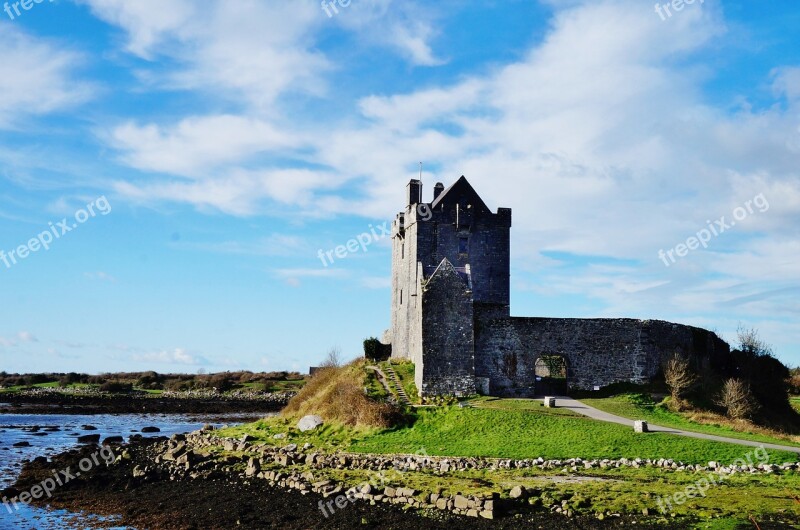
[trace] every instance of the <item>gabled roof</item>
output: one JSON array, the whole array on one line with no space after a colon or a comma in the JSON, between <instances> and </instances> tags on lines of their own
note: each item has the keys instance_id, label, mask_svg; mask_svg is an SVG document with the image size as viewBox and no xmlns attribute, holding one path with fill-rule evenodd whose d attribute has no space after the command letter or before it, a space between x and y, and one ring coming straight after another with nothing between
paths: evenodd
<instances>
[{"instance_id":1,"label":"gabled roof","mask_svg":"<svg viewBox=\"0 0 800 530\"><path fill-rule=\"evenodd\" d=\"M444 190L431 204L431 208L435 208L441 204L454 204L458 203L464 206L471 205L475 212L480 211L487 213L491 213L491 211L464 176L462 175L456 182Z\"/></svg>"},{"instance_id":2,"label":"gabled roof","mask_svg":"<svg viewBox=\"0 0 800 530\"><path fill-rule=\"evenodd\" d=\"M436 266L432 273L428 274L428 271L424 271L427 282L435 281L435 278L442 278L450 276L456 278L469 289L472 289L472 284L471 275L467 272L465 268L457 268L451 263L449 259L445 258ZM430 270L431 266L426 268Z\"/></svg>"}]
</instances>

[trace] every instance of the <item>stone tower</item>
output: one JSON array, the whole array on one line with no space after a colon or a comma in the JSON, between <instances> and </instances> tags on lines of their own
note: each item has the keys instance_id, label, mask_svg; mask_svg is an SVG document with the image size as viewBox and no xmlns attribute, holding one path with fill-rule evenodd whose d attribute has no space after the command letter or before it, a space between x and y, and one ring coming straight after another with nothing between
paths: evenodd
<instances>
[{"instance_id":1,"label":"stone tower","mask_svg":"<svg viewBox=\"0 0 800 530\"><path fill-rule=\"evenodd\" d=\"M497 396L529 397L545 394L566 394L572 389L592 390L618 382L644 383L658 375L665 361L677 352L690 358L697 369L726 367L731 353L727 344L711 332L698 328L656 320L584 318L511 317L509 300L511 209L501 208L493 214L463 176L447 189L436 183L431 203L422 202L422 182L413 180L408 184L406 206L394 221L392 231L392 298L391 325L383 341L392 344L392 356L414 361L416 385L422 395L470 395L477 392Z\"/></svg>"},{"instance_id":2,"label":"stone tower","mask_svg":"<svg viewBox=\"0 0 800 530\"><path fill-rule=\"evenodd\" d=\"M477 317L508 318L510 303L510 242L511 210L503 207L493 214L463 176L446 190L440 182L435 185L432 203L422 202L422 182L412 179L407 186L406 208L396 216L392 230L392 308L391 328L385 340L392 343L392 357L411 359L416 365L416 384L422 395L445 394L466 395L475 393L475 335L474 322Z\"/></svg>"}]
</instances>

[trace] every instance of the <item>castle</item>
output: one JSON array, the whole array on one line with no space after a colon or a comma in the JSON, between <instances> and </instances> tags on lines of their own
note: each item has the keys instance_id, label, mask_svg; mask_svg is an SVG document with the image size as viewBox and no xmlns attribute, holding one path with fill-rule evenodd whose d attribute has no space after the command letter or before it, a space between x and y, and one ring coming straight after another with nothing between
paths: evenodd
<instances>
[{"instance_id":1,"label":"castle","mask_svg":"<svg viewBox=\"0 0 800 530\"><path fill-rule=\"evenodd\" d=\"M392 346L392 358L409 359L415 363L415 381L421 396L449 394L459 396L477 394L524 397L549 394L565 394L571 389L596 389L617 382L644 383L657 374L668 357L677 352L691 358L698 368L719 365L729 354L729 346L709 330L655 320L609 319L522 318L510 316L510 249L511 209L501 207L494 214L463 176L447 189L440 183L434 185L432 203L422 202L422 181L409 181L405 209L398 214L392 225L392 288L391 327L384 334L383 342Z\"/></svg>"}]
</instances>

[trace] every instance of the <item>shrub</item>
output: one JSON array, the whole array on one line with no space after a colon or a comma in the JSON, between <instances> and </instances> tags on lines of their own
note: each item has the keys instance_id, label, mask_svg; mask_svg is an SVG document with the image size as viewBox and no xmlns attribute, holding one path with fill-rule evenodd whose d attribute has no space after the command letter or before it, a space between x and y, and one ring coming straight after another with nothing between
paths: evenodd
<instances>
[{"instance_id":1,"label":"shrub","mask_svg":"<svg viewBox=\"0 0 800 530\"><path fill-rule=\"evenodd\" d=\"M128 382L116 381L106 381L100 386L99 390L103 392L116 393L128 393L132 391L133 387L132 383Z\"/></svg>"},{"instance_id":2,"label":"shrub","mask_svg":"<svg viewBox=\"0 0 800 530\"><path fill-rule=\"evenodd\" d=\"M697 376L692 372L689 362L676 352L667 362L664 367L664 373L665 381L671 392L672 401L678 408L680 405L681 398L697 381Z\"/></svg>"},{"instance_id":3,"label":"shrub","mask_svg":"<svg viewBox=\"0 0 800 530\"><path fill-rule=\"evenodd\" d=\"M365 339L363 343L364 351L366 359L375 362L379 362L388 360L391 354L391 345L384 345L376 337L370 337Z\"/></svg>"},{"instance_id":4,"label":"shrub","mask_svg":"<svg viewBox=\"0 0 800 530\"><path fill-rule=\"evenodd\" d=\"M724 385L718 400L717 404L726 410L728 417L735 419L747 419L752 417L759 408L748 384L741 380L732 378L727 380Z\"/></svg>"}]
</instances>

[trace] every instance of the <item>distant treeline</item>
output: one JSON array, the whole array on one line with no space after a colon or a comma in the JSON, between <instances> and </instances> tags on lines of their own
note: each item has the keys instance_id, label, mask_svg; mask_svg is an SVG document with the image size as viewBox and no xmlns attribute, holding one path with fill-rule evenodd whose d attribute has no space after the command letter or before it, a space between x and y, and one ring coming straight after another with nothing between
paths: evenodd
<instances>
[{"instance_id":1,"label":"distant treeline","mask_svg":"<svg viewBox=\"0 0 800 530\"><path fill-rule=\"evenodd\" d=\"M207 374L160 374L153 371L139 372L106 373L98 375L91 375L72 372L68 373L12 374L0 371L0 387L25 387L54 383L64 387L72 385L97 385L102 390L119 392L136 388L144 390L166 390L179 391L216 388L219 392L223 392L239 388L248 388L261 391L279 391L296 389L303 385L306 376L297 372L262 372L256 373L248 371L226 372Z\"/></svg>"}]
</instances>

